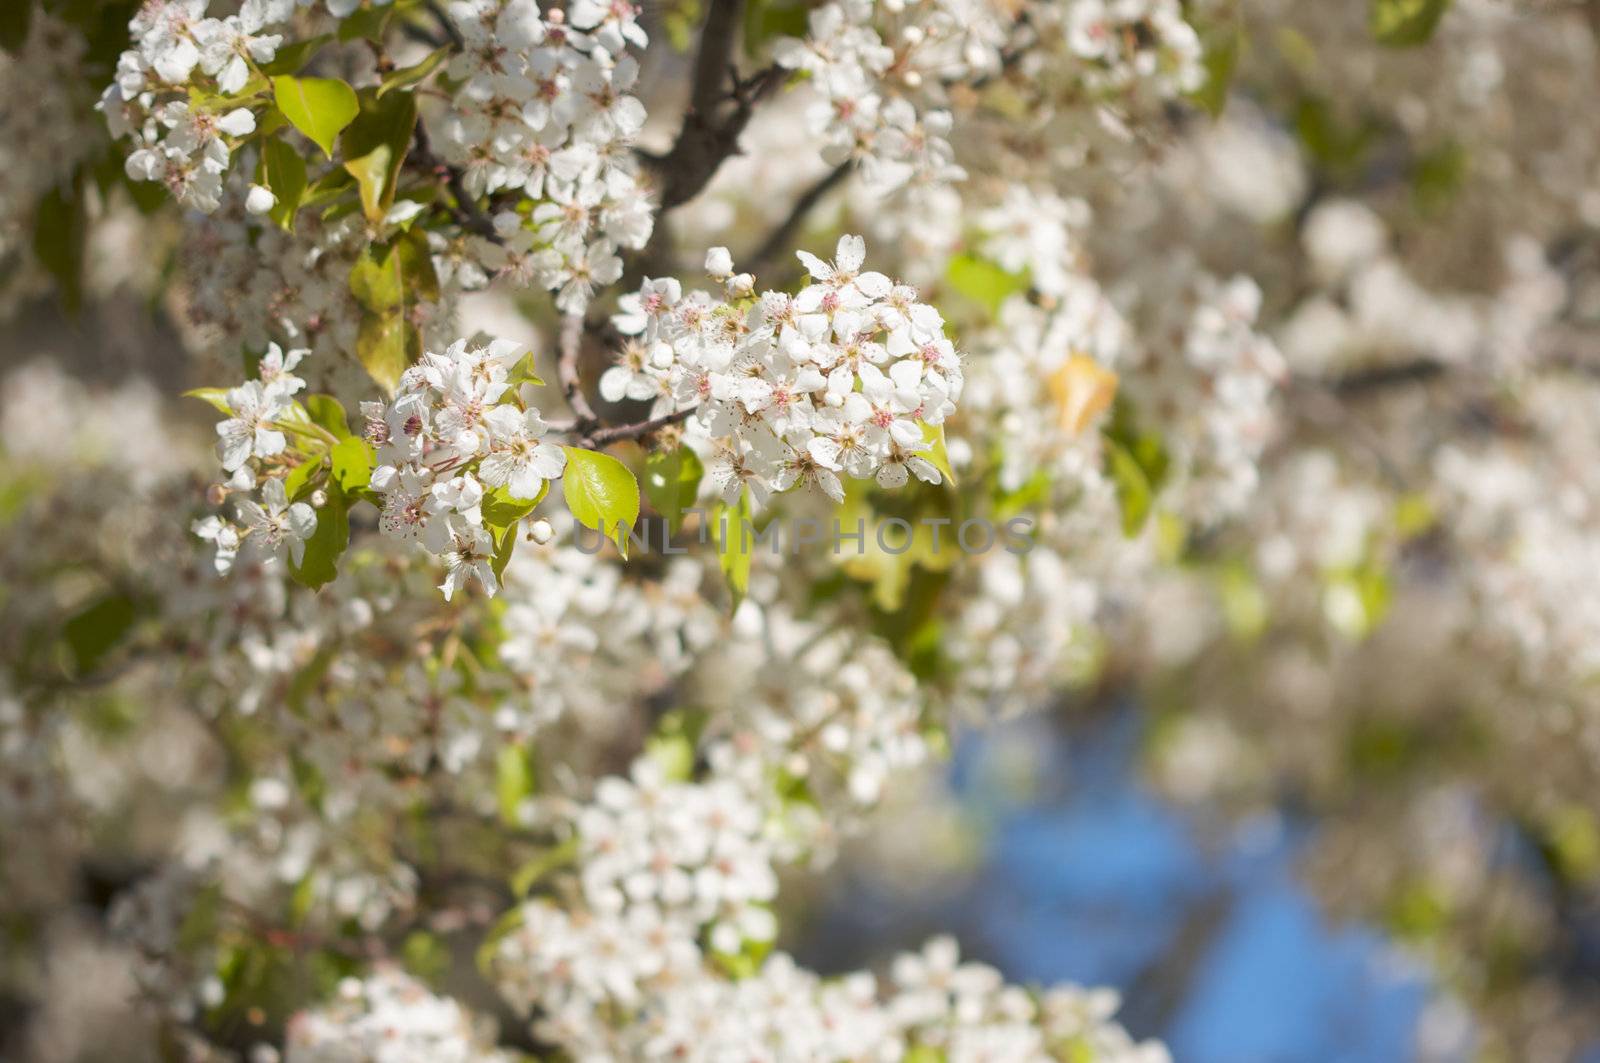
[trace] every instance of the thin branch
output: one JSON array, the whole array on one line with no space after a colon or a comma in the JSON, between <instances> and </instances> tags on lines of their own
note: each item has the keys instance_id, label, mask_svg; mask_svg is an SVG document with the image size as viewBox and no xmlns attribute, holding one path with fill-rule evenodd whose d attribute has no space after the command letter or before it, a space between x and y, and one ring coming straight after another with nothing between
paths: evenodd
<instances>
[{"instance_id":1,"label":"thin branch","mask_svg":"<svg viewBox=\"0 0 1600 1063\"><path fill-rule=\"evenodd\" d=\"M743 269L760 278L786 254L809 214L822 199L848 177L852 169L852 162L846 160L814 183L797 199L784 221L770 233L755 252L740 264Z\"/></svg>"},{"instance_id":2,"label":"thin branch","mask_svg":"<svg viewBox=\"0 0 1600 1063\"><path fill-rule=\"evenodd\" d=\"M461 172L434 155L424 123L417 121L414 130L414 144L411 156L421 166L428 170L435 180L447 188L455 203L443 204L462 229L479 235L495 243L503 243L503 239L492 223L465 189Z\"/></svg>"},{"instance_id":3,"label":"thin branch","mask_svg":"<svg viewBox=\"0 0 1600 1063\"><path fill-rule=\"evenodd\" d=\"M584 319L582 314L568 314L563 317L559 338L559 358L557 366L558 381L568 404L576 416L575 429L585 438L600 422L581 387L578 366L584 332Z\"/></svg>"},{"instance_id":4,"label":"thin branch","mask_svg":"<svg viewBox=\"0 0 1600 1063\"><path fill-rule=\"evenodd\" d=\"M1429 358L1420 358L1412 361L1379 366L1353 371L1325 382L1324 387L1342 397L1355 397L1399 385L1425 382L1436 378L1446 373L1446 366L1437 360Z\"/></svg>"},{"instance_id":5,"label":"thin branch","mask_svg":"<svg viewBox=\"0 0 1600 1063\"><path fill-rule=\"evenodd\" d=\"M698 411L698 405L654 418L639 422L611 427L594 432L588 437L590 442L597 447L625 440L637 439L663 428L683 421Z\"/></svg>"}]
</instances>

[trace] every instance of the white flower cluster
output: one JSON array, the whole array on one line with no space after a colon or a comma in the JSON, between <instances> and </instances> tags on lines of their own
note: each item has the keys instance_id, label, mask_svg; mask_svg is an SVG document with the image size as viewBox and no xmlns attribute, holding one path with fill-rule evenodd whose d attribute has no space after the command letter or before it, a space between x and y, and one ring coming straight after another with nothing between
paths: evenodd
<instances>
[{"instance_id":1,"label":"white flower cluster","mask_svg":"<svg viewBox=\"0 0 1600 1063\"><path fill-rule=\"evenodd\" d=\"M285 1063L499 1063L510 1058L494 1048L488 1030L452 998L436 996L428 988L393 966L382 965L363 979L347 978L340 983L336 999L323 1007L297 1014L287 1026Z\"/></svg>"},{"instance_id":2,"label":"white flower cluster","mask_svg":"<svg viewBox=\"0 0 1600 1063\"><path fill-rule=\"evenodd\" d=\"M625 48L647 44L634 4L584 0L541 14L534 0L456 0L448 9L466 43L448 66L448 76L457 86L450 109L433 122L441 156L461 169L464 187L472 196L517 191L539 203L527 217L507 210L495 216L496 239L479 236L472 243L485 269L525 285L534 279L557 295L557 306L569 313L581 312L597 287L617 281L622 269L617 248L642 248L653 228L653 209L639 179L633 143L646 118L645 107L631 93L639 68Z\"/></svg>"},{"instance_id":3,"label":"white flower cluster","mask_svg":"<svg viewBox=\"0 0 1600 1063\"><path fill-rule=\"evenodd\" d=\"M945 82L997 70L1007 26L999 19L997 6L954 0L879 5L867 0L842 0L812 10L806 39L784 38L776 43L774 54L780 66L809 74L820 97L807 112L811 135L824 138L824 155L831 164L858 158L867 187L883 194L911 183L942 185L966 179L966 173L956 162L948 139L953 122L944 94Z\"/></svg>"},{"instance_id":4,"label":"white flower cluster","mask_svg":"<svg viewBox=\"0 0 1600 1063\"><path fill-rule=\"evenodd\" d=\"M650 909L650 923L678 923L692 939L705 929L711 950L736 955L747 941L766 943L775 938L778 924L769 906L778 891L771 844L765 836L765 813L761 801L735 778L714 775L702 783L673 782L658 759L643 757L633 763L629 780L609 776L598 783L593 801L582 807L573 820L579 842L579 877L586 906L599 917L637 917L641 909Z\"/></svg>"},{"instance_id":5,"label":"white flower cluster","mask_svg":"<svg viewBox=\"0 0 1600 1063\"><path fill-rule=\"evenodd\" d=\"M1171 489L1179 511L1202 523L1236 513L1247 503L1260 481L1259 460L1277 427L1276 399L1288 369L1273 341L1253 329L1261 309L1262 291L1250 277L1238 276L1225 282L1175 269L1179 287L1166 298L1157 296L1154 282L1139 297L1155 306L1150 323L1140 331L1151 342L1145 358L1132 367L1124 382L1139 409L1150 411L1183 474Z\"/></svg>"},{"instance_id":6,"label":"white flower cluster","mask_svg":"<svg viewBox=\"0 0 1600 1063\"><path fill-rule=\"evenodd\" d=\"M482 517L487 490L503 489L505 497L531 502L542 498L549 482L562 476L567 458L560 446L541 440L548 428L531 402L531 384L515 389L510 374L523 353L519 344L499 340L474 348L461 339L442 353L425 353L420 363L407 369L391 402L362 402L366 440L376 448L378 464L371 474L370 488L382 495L381 532L394 539L418 542L445 562L446 577L440 588L446 599L473 578L492 596L499 587L492 563L496 547Z\"/></svg>"},{"instance_id":7,"label":"white flower cluster","mask_svg":"<svg viewBox=\"0 0 1600 1063\"><path fill-rule=\"evenodd\" d=\"M720 495L731 504L746 485L759 506L772 494L802 485L842 501L841 474L897 489L912 477L938 484L942 476L928 459L928 433L954 412L963 382L960 358L945 336L939 311L918 301L916 290L863 269L866 247L860 236L843 236L831 264L799 251L813 282L794 296L771 290L754 299L750 274L735 274L727 250L717 247L707 257L707 273L727 286L727 302L697 291L684 296L676 279L646 280L637 294L624 297L614 323L621 333L637 338L602 379L602 394L609 399L655 398L655 412L694 409L688 428L713 448L708 472Z\"/></svg>"},{"instance_id":8,"label":"white flower cluster","mask_svg":"<svg viewBox=\"0 0 1600 1063\"><path fill-rule=\"evenodd\" d=\"M806 806L788 811L805 815L786 824L792 837L808 850L830 840L815 833L846 831L855 813L875 806L893 777L925 763L931 754L923 729L923 702L915 679L887 647L876 640L834 631L828 617L798 619L779 604L771 604L758 617L741 616L735 626L736 638L726 642L697 694L714 712L711 732L728 740L727 755L755 766L769 778L788 778L790 790L804 790ZM813 822L810 814L820 809L822 822Z\"/></svg>"},{"instance_id":9,"label":"white flower cluster","mask_svg":"<svg viewBox=\"0 0 1600 1063\"><path fill-rule=\"evenodd\" d=\"M954 940L935 938L921 952L898 956L885 982L864 971L826 980L798 966L786 953L774 953L744 978L731 978L703 961L693 940L660 925L569 913L537 900L522 907L520 926L499 943L495 968L502 992L540 1012L536 1032L579 1058L704 1061L758 1058L781 1063L841 1063L846 1060L898 1060L933 1051L953 1061L1045 1061L1088 1057L1104 1063L1166 1063L1169 1055L1156 1043L1136 1044L1110 1017L1118 1002L1115 993L1062 986L1038 995L1005 983L997 970L982 964L962 963Z\"/></svg>"},{"instance_id":10,"label":"white flower cluster","mask_svg":"<svg viewBox=\"0 0 1600 1063\"><path fill-rule=\"evenodd\" d=\"M128 26L134 45L119 57L115 80L105 91L100 104L113 138L132 137L134 148L124 164L131 180L163 183L178 202L208 212L219 207L233 144L256 130L256 115L247 107L229 105L226 98L241 93L259 66L273 61L283 36L269 31L286 22L294 12L297 0L244 0L237 13L223 18L206 17L209 0L152 0L141 7Z\"/></svg>"},{"instance_id":11,"label":"white flower cluster","mask_svg":"<svg viewBox=\"0 0 1600 1063\"><path fill-rule=\"evenodd\" d=\"M1086 64L1085 82L1094 93L1107 95L1126 92L1138 85L1146 85L1159 96L1170 97L1197 90L1204 81L1202 42L1193 27L1185 20L1179 0L1073 0L1069 4L1031 3L1047 18L1060 18L1071 54Z\"/></svg>"},{"instance_id":12,"label":"white flower cluster","mask_svg":"<svg viewBox=\"0 0 1600 1063\"><path fill-rule=\"evenodd\" d=\"M224 402L231 414L216 425L217 449L230 491L251 492L260 487L260 501L247 497L236 502L239 525L217 516L206 517L193 527L196 534L215 545L215 567L219 573L227 573L243 548L253 549L265 564L287 556L296 567L301 563L305 544L317 527L317 514L307 502L290 502L282 475L290 469L291 448L287 433L305 429L306 415L293 398L305 385L293 371L307 351L293 350L286 352L273 343L260 362L259 377L227 391Z\"/></svg>"}]
</instances>

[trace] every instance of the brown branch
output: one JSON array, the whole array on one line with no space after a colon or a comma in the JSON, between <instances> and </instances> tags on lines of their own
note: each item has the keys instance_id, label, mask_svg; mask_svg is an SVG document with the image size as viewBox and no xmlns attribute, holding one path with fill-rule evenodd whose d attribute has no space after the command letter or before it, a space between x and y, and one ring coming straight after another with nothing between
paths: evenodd
<instances>
[{"instance_id":1,"label":"brown branch","mask_svg":"<svg viewBox=\"0 0 1600 1063\"><path fill-rule=\"evenodd\" d=\"M559 357L557 367L557 378L567 402L576 416L574 428L580 436L580 442L586 441L589 434L600 422L582 389L578 366L584 332L584 319L582 314L568 314L563 317L559 338Z\"/></svg>"},{"instance_id":2,"label":"brown branch","mask_svg":"<svg viewBox=\"0 0 1600 1063\"><path fill-rule=\"evenodd\" d=\"M741 81L734 62L734 51L744 0L712 0L697 54L689 107L675 144L665 156L648 158L660 183L662 213L693 199L709 182L723 162L738 151L738 139L749 120L755 104L778 88L787 72L773 66ZM732 101L731 111L724 105Z\"/></svg>"},{"instance_id":3,"label":"brown branch","mask_svg":"<svg viewBox=\"0 0 1600 1063\"><path fill-rule=\"evenodd\" d=\"M589 441L596 447L607 445L611 443L640 438L660 429L684 421L699 410L697 405L643 421L606 428L589 434Z\"/></svg>"},{"instance_id":4,"label":"brown branch","mask_svg":"<svg viewBox=\"0 0 1600 1063\"><path fill-rule=\"evenodd\" d=\"M1447 367L1442 363L1432 358L1419 358L1412 361L1379 366L1353 371L1325 382L1323 386L1341 397L1354 397L1386 389L1393 386L1429 381L1443 375Z\"/></svg>"}]
</instances>

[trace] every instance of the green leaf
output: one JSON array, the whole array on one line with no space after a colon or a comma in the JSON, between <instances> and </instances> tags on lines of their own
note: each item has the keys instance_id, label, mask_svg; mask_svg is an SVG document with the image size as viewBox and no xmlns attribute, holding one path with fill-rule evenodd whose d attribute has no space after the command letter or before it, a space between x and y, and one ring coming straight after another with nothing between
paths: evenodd
<instances>
[{"instance_id":1,"label":"green leaf","mask_svg":"<svg viewBox=\"0 0 1600 1063\"><path fill-rule=\"evenodd\" d=\"M365 440L357 436L350 435L340 441L331 451L332 471L333 479L349 494L367 487L370 482L374 459L373 450Z\"/></svg>"},{"instance_id":2,"label":"green leaf","mask_svg":"<svg viewBox=\"0 0 1600 1063\"><path fill-rule=\"evenodd\" d=\"M529 514L549 493L549 482L545 481L536 498L529 500L514 498L505 487L497 487L486 493L481 508L485 525L495 528L506 528L514 525Z\"/></svg>"},{"instance_id":3,"label":"green leaf","mask_svg":"<svg viewBox=\"0 0 1600 1063\"><path fill-rule=\"evenodd\" d=\"M416 98L410 92L380 97L369 89L360 94L360 113L343 133L340 144L344 168L357 180L361 204L367 220L374 224L380 223L394 202L400 170L411 143L417 120Z\"/></svg>"},{"instance_id":4,"label":"green leaf","mask_svg":"<svg viewBox=\"0 0 1600 1063\"><path fill-rule=\"evenodd\" d=\"M328 158L332 158L336 138L359 114L359 103L355 92L347 83L337 79L278 76L273 79L274 97L279 109L295 128L319 146Z\"/></svg>"},{"instance_id":5,"label":"green leaf","mask_svg":"<svg viewBox=\"0 0 1600 1063\"><path fill-rule=\"evenodd\" d=\"M318 523L313 535L306 542L301 565L291 567L291 574L297 583L315 590L337 578L337 561L349 543L349 529L346 497L336 484L329 483L326 489L327 501L316 513Z\"/></svg>"},{"instance_id":6,"label":"green leaf","mask_svg":"<svg viewBox=\"0 0 1600 1063\"><path fill-rule=\"evenodd\" d=\"M405 369L421 355L421 337L406 311L420 301L437 301L440 290L423 235L407 232L389 243L370 246L352 268L348 279L353 297L368 311L363 317L357 339L357 356L374 380L391 393Z\"/></svg>"},{"instance_id":7,"label":"green leaf","mask_svg":"<svg viewBox=\"0 0 1600 1063\"><path fill-rule=\"evenodd\" d=\"M333 396L322 394L313 394L305 398L303 403L308 417L313 423L328 430L339 440L351 436L346 413L341 403Z\"/></svg>"},{"instance_id":8,"label":"green leaf","mask_svg":"<svg viewBox=\"0 0 1600 1063\"><path fill-rule=\"evenodd\" d=\"M284 478L284 486L286 495L291 502L306 500L315 488L313 479L324 467L320 456L304 461L292 468Z\"/></svg>"},{"instance_id":9,"label":"green leaf","mask_svg":"<svg viewBox=\"0 0 1600 1063\"><path fill-rule=\"evenodd\" d=\"M316 208L333 202L353 185L353 181L349 173L342 168L331 169L307 188L302 201L302 206L309 208Z\"/></svg>"},{"instance_id":10,"label":"green leaf","mask_svg":"<svg viewBox=\"0 0 1600 1063\"><path fill-rule=\"evenodd\" d=\"M1244 41L1244 33L1237 12L1224 15L1201 33L1204 50L1203 64L1207 77L1202 86L1193 93L1193 99L1215 119L1223 114L1238 64Z\"/></svg>"},{"instance_id":11,"label":"green leaf","mask_svg":"<svg viewBox=\"0 0 1600 1063\"><path fill-rule=\"evenodd\" d=\"M421 355L421 338L416 328L409 323L400 311L392 311L381 314L369 313L363 316L359 327L356 350L358 358L372 379L392 395L402 374Z\"/></svg>"},{"instance_id":12,"label":"green leaf","mask_svg":"<svg viewBox=\"0 0 1600 1063\"><path fill-rule=\"evenodd\" d=\"M638 518L640 507L639 484L625 465L606 454L574 447L562 447L568 458L563 480L566 502L574 517L584 526L613 537L625 558L627 553L627 531Z\"/></svg>"},{"instance_id":13,"label":"green leaf","mask_svg":"<svg viewBox=\"0 0 1600 1063\"><path fill-rule=\"evenodd\" d=\"M1027 274L1011 274L989 260L970 254L959 254L952 257L947 267L945 279L951 288L985 308L991 316L997 315L1001 305L1008 296L1028 289L1031 283Z\"/></svg>"},{"instance_id":14,"label":"green leaf","mask_svg":"<svg viewBox=\"0 0 1600 1063\"><path fill-rule=\"evenodd\" d=\"M63 636L72 655L75 674L81 676L91 673L126 636L139 617L139 607L132 598L124 594L112 594L101 599L69 619L63 627Z\"/></svg>"},{"instance_id":15,"label":"green leaf","mask_svg":"<svg viewBox=\"0 0 1600 1063\"><path fill-rule=\"evenodd\" d=\"M406 234L390 242L370 246L352 267L348 278L351 293L365 309L377 313L399 310L420 300L435 301L439 298L439 287L424 238L416 234Z\"/></svg>"},{"instance_id":16,"label":"green leaf","mask_svg":"<svg viewBox=\"0 0 1600 1063\"><path fill-rule=\"evenodd\" d=\"M932 444L931 449L921 455L939 471L948 485L952 487L956 486L957 480L950 463L946 444L945 429L943 425L935 426L920 421L920 425L925 442Z\"/></svg>"},{"instance_id":17,"label":"green leaf","mask_svg":"<svg viewBox=\"0 0 1600 1063\"><path fill-rule=\"evenodd\" d=\"M579 855L579 840L575 836L543 851L522 865L513 873L510 882L514 895L519 898L527 895L538 881L553 870L573 864Z\"/></svg>"},{"instance_id":18,"label":"green leaf","mask_svg":"<svg viewBox=\"0 0 1600 1063\"><path fill-rule=\"evenodd\" d=\"M442 63L449 57L451 49L447 46L438 49L416 64L396 70L384 77L377 90L377 96L381 98L396 89L409 87L424 80Z\"/></svg>"},{"instance_id":19,"label":"green leaf","mask_svg":"<svg viewBox=\"0 0 1600 1063\"><path fill-rule=\"evenodd\" d=\"M1426 43L1431 37L1450 5L1450 0L1371 0L1369 11L1369 27L1375 39L1381 44L1392 47L1414 47Z\"/></svg>"},{"instance_id":20,"label":"green leaf","mask_svg":"<svg viewBox=\"0 0 1600 1063\"><path fill-rule=\"evenodd\" d=\"M1138 534L1146 522L1154 504L1154 488L1140 463L1120 444L1106 440L1108 472L1114 481L1123 519L1122 523L1124 534L1130 538Z\"/></svg>"},{"instance_id":21,"label":"green leaf","mask_svg":"<svg viewBox=\"0 0 1600 1063\"><path fill-rule=\"evenodd\" d=\"M744 18L744 44L746 53L753 58L761 58L769 41L781 36L804 37L807 33L809 4L801 0L754 0Z\"/></svg>"},{"instance_id":22,"label":"green leaf","mask_svg":"<svg viewBox=\"0 0 1600 1063\"><path fill-rule=\"evenodd\" d=\"M277 202L267 215L273 222L286 231L293 231L295 216L304 198L307 185L307 167L302 157L282 138L270 137L264 140L257 181L273 192Z\"/></svg>"},{"instance_id":23,"label":"green leaf","mask_svg":"<svg viewBox=\"0 0 1600 1063\"><path fill-rule=\"evenodd\" d=\"M346 17L340 22L337 33L338 41L343 42L365 39L381 43L394 12L394 7L390 5L379 7L370 7L358 10Z\"/></svg>"},{"instance_id":24,"label":"green leaf","mask_svg":"<svg viewBox=\"0 0 1600 1063\"><path fill-rule=\"evenodd\" d=\"M523 801L534 794L536 783L535 771L529 749L521 745L507 743L501 748L496 758L496 781L495 790L500 819L505 826L514 827L520 824L520 807Z\"/></svg>"},{"instance_id":25,"label":"green leaf","mask_svg":"<svg viewBox=\"0 0 1600 1063\"><path fill-rule=\"evenodd\" d=\"M735 506L719 503L710 514L710 532L719 554L719 563L730 590L732 609L736 610L747 591L755 538L745 533L744 528L751 518L748 487L740 492Z\"/></svg>"},{"instance_id":26,"label":"green leaf","mask_svg":"<svg viewBox=\"0 0 1600 1063\"><path fill-rule=\"evenodd\" d=\"M196 398L207 403L224 415L231 418L233 413L226 400L228 389L217 387L206 387L193 389L183 392L182 397Z\"/></svg>"},{"instance_id":27,"label":"green leaf","mask_svg":"<svg viewBox=\"0 0 1600 1063\"><path fill-rule=\"evenodd\" d=\"M325 34L286 45L277 49L273 61L263 66L262 71L269 76L290 75L298 73L312 57L319 50L333 38L330 34Z\"/></svg>"},{"instance_id":28,"label":"green leaf","mask_svg":"<svg viewBox=\"0 0 1600 1063\"><path fill-rule=\"evenodd\" d=\"M33 4L32 0L11 0L0 6L0 49L15 55L27 40L30 28Z\"/></svg>"},{"instance_id":29,"label":"green leaf","mask_svg":"<svg viewBox=\"0 0 1600 1063\"><path fill-rule=\"evenodd\" d=\"M40 200L34 214L33 250L40 263L56 280L63 303L70 312L76 312L82 301L82 287L88 226L85 200L81 179L54 188Z\"/></svg>"},{"instance_id":30,"label":"green leaf","mask_svg":"<svg viewBox=\"0 0 1600 1063\"><path fill-rule=\"evenodd\" d=\"M535 386L545 386L545 381L535 373L535 358L533 353L529 352L513 366L508 375L508 388L514 388L524 383L529 383Z\"/></svg>"},{"instance_id":31,"label":"green leaf","mask_svg":"<svg viewBox=\"0 0 1600 1063\"><path fill-rule=\"evenodd\" d=\"M491 561L491 568L497 579L501 578L513 555L518 537L518 526L514 523L504 527L489 527L490 536L495 548Z\"/></svg>"},{"instance_id":32,"label":"green leaf","mask_svg":"<svg viewBox=\"0 0 1600 1063\"><path fill-rule=\"evenodd\" d=\"M703 464L694 451L685 445L672 450L653 452L647 456L644 468L644 490L652 505L667 521L671 534L676 534L681 527L684 510L693 506L704 471Z\"/></svg>"},{"instance_id":33,"label":"green leaf","mask_svg":"<svg viewBox=\"0 0 1600 1063\"><path fill-rule=\"evenodd\" d=\"M1114 404L1110 423L1103 430L1107 471L1114 481L1123 513L1123 528L1125 535L1132 537L1142 529L1153 507L1156 495L1166 481L1170 462L1165 446L1157 434L1141 430L1135 422L1132 406L1119 397Z\"/></svg>"}]
</instances>

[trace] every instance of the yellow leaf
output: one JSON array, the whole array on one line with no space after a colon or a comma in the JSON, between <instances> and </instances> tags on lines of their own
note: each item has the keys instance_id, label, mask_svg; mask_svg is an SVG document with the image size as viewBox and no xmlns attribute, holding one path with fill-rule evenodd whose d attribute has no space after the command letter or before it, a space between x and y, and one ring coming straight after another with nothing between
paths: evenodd
<instances>
[{"instance_id":1,"label":"yellow leaf","mask_svg":"<svg viewBox=\"0 0 1600 1063\"><path fill-rule=\"evenodd\" d=\"M1118 375L1087 355L1073 353L1060 368L1048 375L1046 382L1050 395L1058 407L1061 427L1072 436L1080 434L1113 403L1118 387Z\"/></svg>"}]
</instances>

